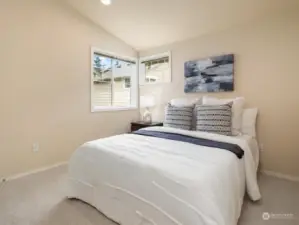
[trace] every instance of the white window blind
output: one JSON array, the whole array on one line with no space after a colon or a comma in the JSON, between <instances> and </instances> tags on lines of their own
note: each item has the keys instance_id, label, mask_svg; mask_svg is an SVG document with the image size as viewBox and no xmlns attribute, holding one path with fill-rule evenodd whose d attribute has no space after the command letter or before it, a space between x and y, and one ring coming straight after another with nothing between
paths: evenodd
<instances>
[{"instance_id":1,"label":"white window blind","mask_svg":"<svg viewBox=\"0 0 299 225\"><path fill-rule=\"evenodd\" d=\"M163 83L170 82L171 80L171 61L170 54L169 52L161 54L142 58L141 58L139 62L139 70L140 80L141 84L152 83Z\"/></svg>"},{"instance_id":2,"label":"white window blind","mask_svg":"<svg viewBox=\"0 0 299 225\"><path fill-rule=\"evenodd\" d=\"M92 103L92 111L111 110L117 110L122 109L133 108L137 106L137 71L136 60L132 58L126 57L122 57L109 53L109 54L96 50L92 50L92 57L93 61L92 66Z\"/></svg>"}]
</instances>

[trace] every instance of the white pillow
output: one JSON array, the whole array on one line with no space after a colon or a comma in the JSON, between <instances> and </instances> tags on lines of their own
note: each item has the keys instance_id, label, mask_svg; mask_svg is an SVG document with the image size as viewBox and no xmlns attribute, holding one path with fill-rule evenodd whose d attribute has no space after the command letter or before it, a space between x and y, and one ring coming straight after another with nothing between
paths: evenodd
<instances>
[{"instance_id":1,"label":"white pillow","mask_svg":"<svg viewBox=\"0 0 299 225\"><path fill-rule=\"evenodd\" d=\"M243 110L245 103L245 98L243 97L239 97L231 99L219 99L215 97L204 96L202 102L203 105L217 105L226 104L230 102L233 102L232 111L232 134L235 136L240 134L241 132L242 124L242 120Z\"/></svg>"},{"instance_id":2,"label":"white pillow","mask_svg":"<svg viewBox=\"0 0 299 225\"><path fill-rule=\"evenodd\" d=\"M170 102L171 105L177 107L184 107L191 106L197 104L198 104L198 103L200 100L200 98L193 99L183 98L179 98L175 99L172 99Z\"/></svg>"},{"instance_id":3,"label":"white pillow","mask_svg":"<svg viewBox=\"0 0 299 225\"><path fill-rule=\"evenodd\" d=\"M250 109L245 109L243 110L242 123L242 127L241 129L242 133L248 135L252 137L256 137L256 120L258 112L258 109L256 108L248 108Z\"/></svg>"}]
</instances>

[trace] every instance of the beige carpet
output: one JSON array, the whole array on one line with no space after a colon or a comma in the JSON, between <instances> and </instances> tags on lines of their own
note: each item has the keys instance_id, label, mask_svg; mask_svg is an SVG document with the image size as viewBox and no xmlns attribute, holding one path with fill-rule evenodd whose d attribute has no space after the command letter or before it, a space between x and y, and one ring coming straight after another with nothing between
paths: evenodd
<instances>
[{"instance_id":1,"label":"beige carpet","mask_svg":"<svg viewBox=\"0 0 299 225\"><path fill-rule=\"evenodd\" d=\"M12 181L0 184L0 225L115 225L92 207L78 200L69 200L65 198L67 185L66 187L67 168L65 166ZM299 225L299 183L290 182L266 176L260 176L260 182L263 198L261 202L257 203L245 202L239 225ZM275 215L283 218L273 218L267 221L262 219L263 212L282 214L293 214L291 215Z\"/></svg>"}]
</instances>

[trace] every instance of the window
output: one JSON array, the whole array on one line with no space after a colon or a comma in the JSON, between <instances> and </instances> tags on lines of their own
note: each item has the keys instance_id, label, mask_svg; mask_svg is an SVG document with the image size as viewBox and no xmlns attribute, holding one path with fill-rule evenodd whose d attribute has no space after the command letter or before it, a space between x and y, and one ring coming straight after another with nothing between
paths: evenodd
<instances>
[{"instance_id":1,"label":"window","mask_svg":"<svg viewBox=\"0 0 299 225\"><path fill-rule=\"evenodd\" d=\"M139 63L139 74L140 84L162 83L172 82L171 81L171 56L170 52L165 52L167 53L140 58Z\"/></svg>"},{"instance_id":2,"label":"window","mask_svg":"<svg viewBox=\"0 0 299 225\"><path fill-rule=\"evenodd\" d=\"M137 92L138 88L137 77L137 68L136 64L137 60L134 58L118 56L113 53L108 53L92 48L92 68L91 97L91 101L92 111L123 110L137 107Z\"/></svg>"},{"instance_id":3,"label":"window","mask_svg":"<svg viewBox=\"0 0 299 225\"><path fill-rule=\"evenodd\" d=\"M145 80L146 80L147 83L155 83L157 79L157 77L150 76L146 76Z\"/></svg>"},{"instance_id":4,"label":"window","mask_svg":"<svg viewBox=\"0 0 299 225\"><path fill-rule=\"evenodd\" d=\"M125 79L124 88L130 88L131 86L131 79L129 78L123 78Z\"/></svg>"}]
</instances>

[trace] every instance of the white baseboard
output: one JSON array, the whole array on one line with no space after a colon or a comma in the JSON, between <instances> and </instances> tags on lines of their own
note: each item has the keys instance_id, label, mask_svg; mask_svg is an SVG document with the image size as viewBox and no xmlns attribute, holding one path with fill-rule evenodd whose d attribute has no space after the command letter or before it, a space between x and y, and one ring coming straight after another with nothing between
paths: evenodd
<instances>
[{"instance_id":1,"label":"white baseboard","mask_svg":"<svg viewBox=\"0 0 299 225\"><path fill-rule=\"evenodd\" d=\"M52 169L58 167L63 166L68 164L68 162L60 162L62 163L58 163L53 165L40 168L23 173L17 174L9 177L3 178L0 180L0 183L4 181L9 181L13 180L27 176L41 172Z\"/></svg>"},{"instance_id":2,"label":"white baseboard","mask_svg":"<svg viewBox=\"0 0 299 225\"><path fill-rule=\"evenodd\" d=\"M63 166L68 164L68 162L61 162L53 165L40 168L23 173L17 174L6 178L2 178L0 179L0 183L4 181L8 181L17 179L34 174L48 170L53 169L58 167ZM284 174L277 172L266 170L264 170L260 172L266 175L278 178L296 182L299 182L299 177L297 176L290 175Z\"/></svg>"},{"instance_id":3,"label":"white baseboard","mask_svg":"<svg viewBox=\"0 0 299 225\"><path fill-rule=\"evenodd\" d=\"M277 172L266 170L264 170L260 172L264 173L263 174L271 176L278 178L287 180L297 182L299 182L299 177L291 175L284 174Z\"/></svg>"}]
</instances>

